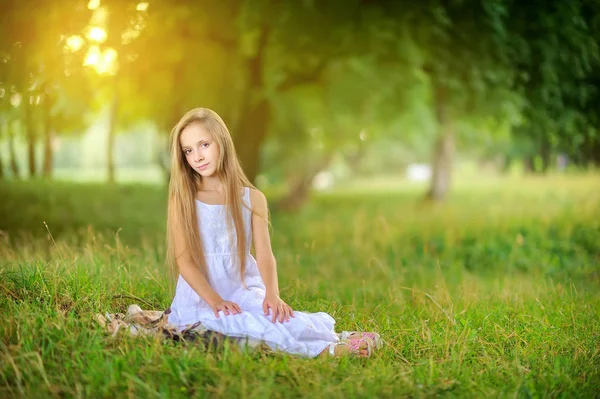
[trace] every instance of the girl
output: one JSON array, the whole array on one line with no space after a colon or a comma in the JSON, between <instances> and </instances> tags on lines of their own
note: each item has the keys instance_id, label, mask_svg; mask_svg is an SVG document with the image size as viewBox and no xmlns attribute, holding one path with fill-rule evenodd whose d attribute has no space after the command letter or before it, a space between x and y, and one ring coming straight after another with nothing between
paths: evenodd
<instances>
[{"instance_id":1,"label":"girl","mask_svg":"<svg viewBox=\"0 0 600 399\"><path fill-rule=\"evenodd\" d=\"M370 356L373 349L380 345L379 335L375 333L344 332L337 335L334 330L335 319L325 313L307 313L295 311L280 298L275 258L272 252L268 228L268 211L266 197L248 181L239 163L229 131L220 117L210 109L198 108L187 112L173 129L171 135L171 175L169 189L167 240L168 258L179 273L175 296L170 308L169 321L180 329L199 321L208 329L233 337L240 337L263 341L272 349L308 357L351 354L364 357ZM253 242L256 259L249 252Z\"/></svg>"}]
</instances>

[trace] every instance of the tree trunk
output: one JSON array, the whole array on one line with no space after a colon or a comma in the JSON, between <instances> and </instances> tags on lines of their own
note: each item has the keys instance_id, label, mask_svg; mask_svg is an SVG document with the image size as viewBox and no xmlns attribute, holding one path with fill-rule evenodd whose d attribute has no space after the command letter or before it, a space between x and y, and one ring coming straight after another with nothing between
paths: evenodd
<instances>
[{"instance_id":1,"label":"tree trunk","mask_svg":"<svg viewBox=\"0 0 600 399\"><path fill-rule=\"evenodd\" d=\"M2 124L0 126L0 142L1 142L3 137L4 137L7 132L7 123L3 121L2 120ZM0 179L3 179L5 174L4 172L4 168L1 156L1 152L0 154Z\"/></svg>"},{"instance_id":2,"label":"tree trunk","mask_svg":"<svg viewBox=\"0 0 600 399\"><path fill-rule=\"evenodd\" d=\"M47 97L44 107L44 122L43 126L44 132L44 153L43 176L46 179L52 179L53 160L52 137L52 132L50 109L51 104L49 103L50 99Z\"/></svg>"},{"instance_id":3,"label":"tree trunk","mask_svg":"<svg viewBox=\"0 0 600 399\"><path fill-rule=\"evenodd\" d=\"M532 174L534 171L534 159L532 155L525 155L523 159L523 169L525 174Z\"/></svg>"},{"instance_id":4,"label":"tree trunk","mask_svg":"<svg viewBox=\"0 0 600 399\"><path fill-rule=\"evenodd\" d=\"M543 137L540 144L540 150L539 148L540 153L541 163L540 173L546 174L550 166L551 155L551 151L550 144L547 139Z\"/></svg>"},{"instance_id":5,"label":"tree trunk","mask_svg":"<svg viewBox=\"0 0 600 399\"><path fill-rule=\"evenodd\" d=\"M14 132L11 128L10 124L8 124L8 142L9 164L11 172L14 179L20 179L19 167L18 165L14 147Z\"/></svg>"},{"instance_id":6,"label":"tree trunk","mask_svg":"<svg viewBox=\"0 0 600 399\"><path fill-rule=\"evenodd\" d=\"M274 209L289 212L295 211L301 207L308 199L311 191L311 185L316 175L320 172L328 167L333 157L333 153L329 152L318 162L313 163L313 167L306 168L304 173L291 185L291 188L285 196L280 199L274 207Z\"/></svg>"},{"instance_id":7,"label":"tree trunk","mask_svg":"<svg viewBox=\"0 0 600 399\"><path fill-rule=\"evenodd\" d=\"M170 179L170 173L169 156L170 158L169 147L170 143L168 143L170 135L165 137L162 133L161 131L167 132L170 130L166 127L161 130L157 132L155 136L155 143L154 154L153 158L155 163L160 169L163 175L165 181L168 186Z\"/></svg>"},{"instance_id":8,"label":"tree trunk","mask_svg":"<svg viewBox=\"0 0 600 399\"><path fill-rule=\"evenodd\" d=\"M52 140L53 134L50 126L45 126L44 138L44 154L43 177L46 179L52 179L53 163L53 157Z\"/></svg>"},{"instance_id":9,"label":"tree trunk","mask_svg":"<svg viewBox=\"0 0 600 399\"><path fill-rule=\"evenodd\" d=\"M365 144L359 143L359 147L356 151L346 155L344 158L349 168L353 173L357 173L361 165L361 162L364 158L367 153Z\"/></svg>"},{"instance_id":10,"label":"tree trunk","mask_svg":"<svg viewBox=\"0 0 600 399\"><path fill-rule=\"evenodd\" d=\"M165 115L165 117L161 122L162 130L156 136L156 144L154 152L154 161L159 167L163 174L164 180L168 186L170 179L170 144L169 140L171 131L181 118L185 109L184 101L182 96L175 96L171 105L170 115ZM174 71L172 78L173 85L176 86L184 72L183 68L180 64ZM166 132L166 137L161 133Z\"/></svg>"},{"instance_id":11,"label":"tree trunk","mask_svg":"<svg viewBox=\"0 0 600 399\"><path fill-rule=\"evenodd\" d=\"M28 162L28 170L30 178L34 178L36 174L35 134L32 121L30 98L29 94L25 94L23 101L23 110L24 114L23 120L26 138L27 142Z\"/></svg>"},{"instance_id":12,"label":"tree trunk","mask_svg":"<svg viewBox=\"0 0 600 399\"><path fill-rule=\"evenodd\" d=\"M447 95L445 87L441 86L437 86L435 96L436 118L440 136L438 138L435 145L432 162L432 173L429 190L426 196L428 200L440 201L444 200L450 188L452 167L454 152L454 134L448 114Z\"/></svg>"},{"instance_id":13,"label":"tree trunk","mask_svg":"<svg viewBox=\"0 0 600 399\"><path fill-rule=\"evenodd\" d=\"M270 104L264 96L263 89L263 66L268 34L268 30L263 28L259 39L257 53L247 61L246 66L248 73L248 82L246 86L239 119L236 124L235 134L233 138L236 150L244 171L250 181L254 182L260 169L260 149L267 134L271 116Z\"/></svg>"},{"instance_id":14,"label":"tree trunk","mask_svg":"<svg viewBox=\"0 0 600 399\"><path fill-rule=\"evenodd\" d=\"M106 154L107 156L106 160L107 168L107 179L109 183L115 183L114 147L115 140L117 116L119 99L117 89L117 79L115 75L113 82L114 88L113 101L112 101L109 113L109 123L107 135L107 150Z\"/></svg>"},{"instance_id":15,"label":"tree trunk","mask_svg":"<svg viewBox=\"0 0 600 399\"><path fill-rule=\"evenodd\" d=\"M505 154L504 157L504 161L502 167L502 172L503 174L507 174L510 170L513 163L514 158L513 155L507 154Z\"/></svg>"},{"instance_id":16,"label":"tree trunk","mask_svg":"<svg viewBox=\"0 0 600 399\"><path fill-rule=\"evenodd\" d=\"M589 155L586 156L587 160L597 167L600 167L600 139L592 138L588 137L589 144L588 151ZM600 132L596 132L596 137L600 137L598 135Z\"/></svg>"},{"instance_id":17,"label":"tree trunk","mask_svg":"<svg viewBox=\"0 0 600 399\"><path fill-rule=\"evenodd\" d=\"M267 133L270 117L270 104L265 100L260 100L256 106L245 109L238 125L238 130L234 138L235 147L243 169L250 182L254 182L260 169L260 149Z\"/></svg>"}]
</instances>

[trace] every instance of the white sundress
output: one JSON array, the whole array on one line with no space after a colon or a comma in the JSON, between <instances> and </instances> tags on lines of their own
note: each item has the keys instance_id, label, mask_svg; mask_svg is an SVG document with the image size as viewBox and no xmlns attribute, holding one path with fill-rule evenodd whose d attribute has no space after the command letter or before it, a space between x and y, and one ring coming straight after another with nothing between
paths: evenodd
<instances>
[{"instance_id":1,"label":"white sundress","mask_svg":"<svg viewBox=\"0 0 600 399\"><path fill-rule=\"evenodd\" d=\"M323 312L313 313L294 311L294 317L288 321L272 323L270 315L265 315L262 306L265 295L265 286L258 269L256 261L250 252L251 242L251 211L244 206L242 210L247 251L246 256L246 269L244 277L247 289L241 283L235 241L235 230L229 235L226 217L226 207L222 205L212 205L195 200L200 232L211 286L223 299L237 303L243 313L227 316L221 311L217 319L210 307L188 284L180 274L178 278L175 296L170 307L169 322L181 330L199 321L205 328L231 337L246 338L262 341L272 349L308 357L318 356L329 344L340 341L334 330L335 320L328 314ZM243 201L250 207L250 188L244 187Z\"/></svg>"}]
</instances>

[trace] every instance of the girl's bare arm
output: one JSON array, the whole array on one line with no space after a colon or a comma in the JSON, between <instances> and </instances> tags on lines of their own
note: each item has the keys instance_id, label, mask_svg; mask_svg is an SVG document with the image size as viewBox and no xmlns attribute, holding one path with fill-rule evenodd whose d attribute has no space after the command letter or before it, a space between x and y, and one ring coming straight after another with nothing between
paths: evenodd
<instances>
[{"instance_id":1,"label":"girl's bare arm","mask_svg":"<svg viewBox=\"0 0 600 399\"><path fill-rule=\"evenodd\" d=\"M267 201L263 193L258 190L251 190L250 194L253 211L252 220L252 233L255 252L258 268L266 287L267 294L273 294L279 296L279 291L276 261L272 251L268 227L268 210Z\"/></svg>"}]
</instances>

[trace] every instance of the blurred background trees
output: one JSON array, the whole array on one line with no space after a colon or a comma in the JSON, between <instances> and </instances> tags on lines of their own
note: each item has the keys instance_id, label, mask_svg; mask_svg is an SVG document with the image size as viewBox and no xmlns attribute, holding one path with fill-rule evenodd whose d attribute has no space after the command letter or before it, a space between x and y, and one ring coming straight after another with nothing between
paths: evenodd
<instances>
[{"instance_id":1,"label":"blurred background trees","mask_svg":"<svg viewBox=\"0 0 600 399\"><path fill-rule=\"evenodd\" d=\"M123 176L163 183L168 179L167 138L172 127L186 110L201 106L215 109L229 125L246 174L261 187L278 187L282 195L279 206L292 210L303 204L312 189L378 175L404 175L418 166L430 183L424 197L442 201L449 192L457 159L480 165L493 165L494 173L542 173L558 169L586 169L600 164L599 76L600 4L592 0L565 0L522 2L512 0L410 1L357 0L337 1L233 0L171 1L100 0L39 2L28 0L1 0L0 39L0 175L4 178L42 178L123 180Z\"/></svg>"}]
</instances>

